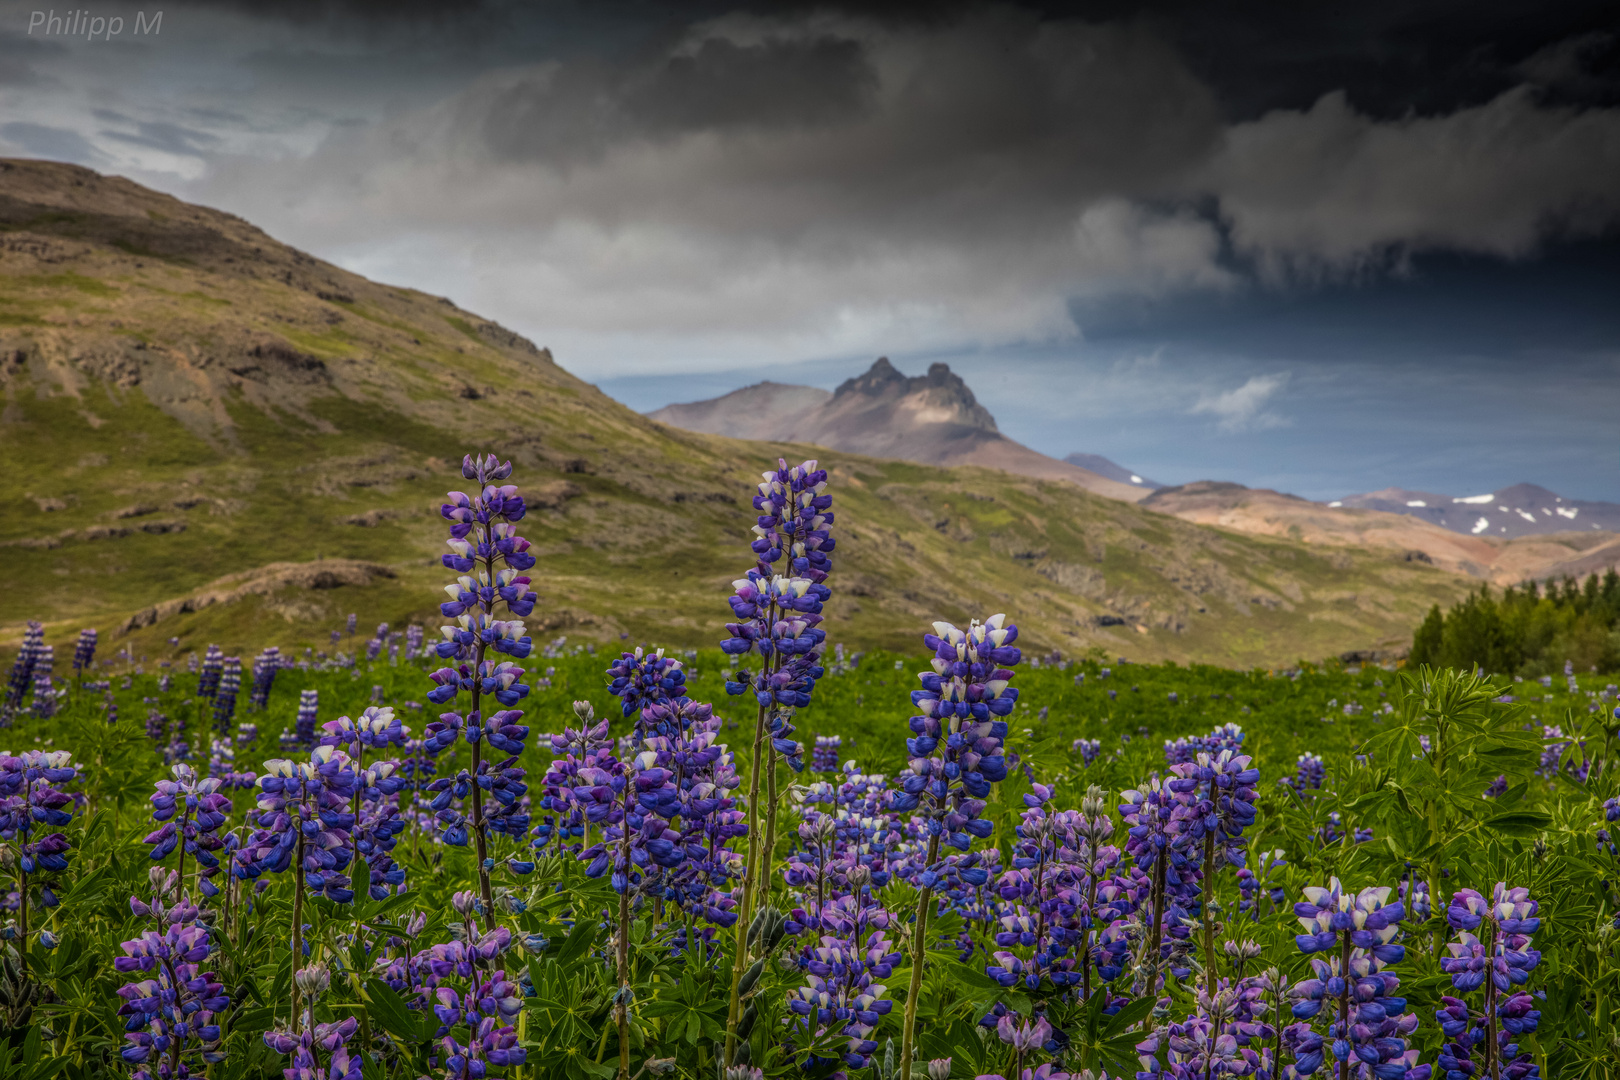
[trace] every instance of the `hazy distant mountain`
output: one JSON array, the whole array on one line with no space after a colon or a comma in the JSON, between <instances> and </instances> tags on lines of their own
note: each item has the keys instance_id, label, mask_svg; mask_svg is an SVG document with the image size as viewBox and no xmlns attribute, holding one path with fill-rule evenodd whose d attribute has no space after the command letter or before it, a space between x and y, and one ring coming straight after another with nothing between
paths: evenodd
<instances>
[{"instance_id":1,"label":"hazy distant mountain","mask_svg":"<svg viewBox=\"0 0 1620 1080\"><path fill-rule=\"evenodd\" d=\"M811 414L833 397L831 392L819 388L766 381L725 394L721 397L693 403L670 405L650 414L651 418L685 429L746 439L782 439L784 430L794 430L803 416Z\"/></svg>"},{"instance_id":2,"label":"hazy distant mountain","mask_svg":"<svg viewBox=\"0 0 1620 1080\"><path fill-rule=\"evenodd\" d=\"M1037 478L1067 480L1098 494L1134 503L1150 492L1151 486L1130 483L1128 472L1116 477L1041 454L1000 434L993 416L977 401L968 385L944 363L932 364L925 375L908 378L884 358L879 358L865 374L847 380L831 393L811 387L762 382L710 400L666 406L649 414L652 419L690 430L736 437L805 442L843 451L938 465L974 465Z\"/></svg>"},{"instance_id":3,"label":"hazy distant mountain","mask_svg":"<svg viewBox=\"0 0 1620 1080\"><path fill-rule=\"evenodd\" d=\"M1166 485L1136 474L1101 455L1076 452L1068 455L1062 460L1089 470L1107 478L1151 490L1155 490Z\"/></svg>"},{"instance_id":4,"label":"hazy distant mountain","mask_svg":"<svg viewBox=\"0 0 1620 1080\"><path fill-rule=\"evenodd\" d=\"M1327 505L1371 509L1417 517L1450 530L1467 534L1510 538L1576 531L1620 531L1620 504L1564 498L1535 484L1521 483L1489 493L1469 496L1454 496L1395 488L1348 496Z\"/></svg>"},{"instance_id":5,"label":"hazy distant mountain","mask_svg":"<svg viewBox=\"0 0 1620 1080\"><path fill-rule=\"evenodd\" d=\"M1449 528L1417 515L1428 507L1406 507L1407 502L1432 503L1447 497L1401 492L1400 513L1377 506L1351 506L1346 499L1324 504L1267 489L1252 489L1230 482L1200 481L1156 490L1139 505L1189 521L1248 534L1283 537L1311 546L1393 550L1403 561L1424 563L1505 585L1568 575L1581 576L1620 564L1620 536L1600 528L1544 529L1536 536L1518 512L1532 505L1521 495L1511 503L1506 514L1491 509L1503 497L1531 486L1521 485L1487 496L1492 502L1463 504L1494 527L1511 514L1524 526L1518 536L1505 532ZM1569 500L1551 505L1573 509ZM1574 520L1587 517L1584 509ZM1566 513L1560 520L1573 522Z\"/></svg>"}]
</instances>

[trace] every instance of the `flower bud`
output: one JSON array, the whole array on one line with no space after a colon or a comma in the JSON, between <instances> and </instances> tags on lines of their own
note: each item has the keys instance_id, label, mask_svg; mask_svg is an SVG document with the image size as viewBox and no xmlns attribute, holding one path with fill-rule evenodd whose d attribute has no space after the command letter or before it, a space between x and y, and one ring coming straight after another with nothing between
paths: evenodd
<instances>
[{"instance_id":1,"label":"flower bud","mask_svg":"<svg viewBox=\"0 0 1620 1080\"><path fill-rule=\"evenodd\" d=\"M952 1066L952 1058L931 1059L927 1067L929 1080L948 1080Z\"/></svg>"},{"instance_id":2,"label":"flower bud","mask_svg":"<svg viewBox=\"0 0 1620 1080\"><path fill-rule=\"evenodd\" d=\"M297 970L294 977L295 984L302 995L313 1001L322 995L329 989L331 980L330 972L324 967L316 965Z\"/></svg>"},{"instance_id":3,"label":"flower bud","mask_svg":"<svg viewBox=\"0 0 1620 1080\"><path fill-rule=\"evenodd\" d=\"M582 700L577 700L573 702L573 707L576 717L584 723L591 723L594 719L594 710L591 702Z\"/></svg>"}]
</instances>

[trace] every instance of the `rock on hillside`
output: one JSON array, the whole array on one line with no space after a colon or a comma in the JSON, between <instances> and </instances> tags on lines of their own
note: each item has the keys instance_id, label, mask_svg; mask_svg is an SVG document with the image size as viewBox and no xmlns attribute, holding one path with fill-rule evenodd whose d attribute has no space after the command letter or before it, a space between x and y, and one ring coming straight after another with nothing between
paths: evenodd
<instances>
[{"instance_id":1,"label":"rock on hillside","mask_svg":"<svg viewBox=\"0 0 1620 1080\"><path fill-rule=\"evenodd\" d=\"M464 486L457 465L463 451L492 449L514 459L532 510L523 524L538 556L533 636L683 646L721 639L730 583L749 564L750 497L762 464L819 455L834 473L840 554L826 626L837 641L912 649L930 622L1013 613L1030 647L1251 664L1293 662L1404 638L1430 604L1456 599L1466 582L1435 567L1366 551L1314 550L1287 540L1237 536L1095 495L1070 481L1083 470L1048 459L1052 479L1008 474L1020 452L946 370L915 380L882 371L818 405L854 425L901 417L914 433L955 426L974 448L952 469L686 431L637 415L554 363L548 351L444 299L370 281L279 243L242 220L71 165L0 161L0 461L0 544L24 587L0 592L0 641L16 642L28 617L46 621L48 640L65 646L84 625L160 657L215 641L241 655L271 644L324 646L327 632L354 611L364 623L437 625L444 525L436 510L445 490Z\"/></svg>"},{"instance_id":2,"label":"rock on hillside","mask_svg":"<svg viewBox=\"0 0 1620 1080\"><path fill-rule=\"evenodd\" d=\"M653 419L690 430L744 437L785 438L854 453L936 465L975 465L1039 479L1064 480L1106 497L1134 502L1146 495L1146 489L1043 455L999 433L993 416L978 402L967 384L944 363L933 363L924 376L907 377L884 358L879 358L867 372L845 381L832 394L810 387L764 382L703 402L667 406L648 414Z\"/></svg>"}]
</instances>

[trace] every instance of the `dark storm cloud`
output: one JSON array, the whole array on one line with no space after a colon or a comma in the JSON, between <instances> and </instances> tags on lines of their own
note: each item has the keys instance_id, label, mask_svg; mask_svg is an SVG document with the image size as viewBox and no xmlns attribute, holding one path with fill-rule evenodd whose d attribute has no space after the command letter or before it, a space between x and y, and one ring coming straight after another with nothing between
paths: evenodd
<instances>
[{"instance_id":1,"label":"dark storm cloud","mask_svg":"<svg viewBox=\"0 0 1620 1080\"><path fill-rule=\"evenodd\" d=\"M745 226L798 236L811 222L828 231L872 226L928 238L1014 229L1021 233L1066 228L1086 201L1111 195L1160 192L1213 151L1221 131L1214 100L1157 38L1128 26L1050 25L1022 12L1000 10L975 13L946 25L896 33L857 21L836 27L722 21L700 28L659 55L620 62L556 62L470 90L456 106L455 127L485 136L471 151L549 171L588 165L611 175L603 195L620 200L627 185L656 187L653 203L730 230ZM680 165L673 173L644 157L651 147Z\"/></svg>"},{"instance_id":2,"label":"dark storm cloud","mask_svg":"<svg viewBox=\"0 0 1620 1080\"><path fill-rule=\"evenodd\" d=\"M680 53L623 68L592 62L549 66L504 88L490 101L484 130L490 152L499 159L567 164L580 158L598 158L612 146L636 138L666 140L708 132L778 131L817 127L853 120L869 107L878 81L860 41L823 35L800 39L771 37L752 44L711 37Z\"/></svg>"},{"instance_id":3,"label":"dark storm cloud","mask_svg":"<svg viewBox=\"0 0 1620 1080\"><path fill-rule=\"evenodd\" d=\"M340 255L375 276L475 281L455 294L495 311L518 310L553 342L634 368L679 355L718 366L728 354L774 357L987 346L1082 337L1084 300L1280 289L1401 272L1423 253L1453 251L1520 260L1556 241L1606 235L1620 219L1620 108L1602 104L1610 42L1589 5L1529 12L1427 0L1401 6L1227 8L1193 3L1009 4L658 4L613 0L595 5L488 3L447 11L304 3L176 9L175 30L193 35L190 54L162 53L162 63L187 73L160 107L112 82L84 104L120 113L73 129L106 157L203 201L255 215L288 240ZM43 98L21 121L64 132L69 109ZM101 58L76 50L81 81Z\"/></svg>"}]
</instances>

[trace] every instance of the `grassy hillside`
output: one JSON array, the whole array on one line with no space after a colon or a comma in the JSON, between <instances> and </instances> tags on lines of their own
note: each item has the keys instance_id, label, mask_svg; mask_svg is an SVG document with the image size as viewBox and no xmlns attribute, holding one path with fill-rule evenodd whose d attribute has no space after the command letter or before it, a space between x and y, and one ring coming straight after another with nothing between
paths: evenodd
<instances>
[{"instance_id":1,"label":"grassy hillside","mask_svg":"<svg viewBox=\"0 0 1620 1080\"><path fill-rule=\"evenodd\" d=\"M441 544L437 497L462 483L456 465L465 450L490 449L514 459L534 509L527 530L539 553L534 635L701 645L721 637L728 582L746 567L754 474L769 459L818 456L833 469L839 544L829 630L852 647L909 645L926 622L1012 610L1034 647L1237 664L1276 664L1404 639L1430 604L1460 597L1467 583L1453 574L1382 553L1236 535L1085 493L1072 486L968 468L943 469L689 433L642 418L557 366L548 352L444 299L371 282L281 245L243 221L64 164L0 161L0 486L0 554L13 569L0 603L0 640L15 641L26 618L45 619L55 642L90 624L139 651L172 636L190 648L212 640L239 650L317 642L350 611L363 623L434 623Z\"/></svg>"}]
</instances>

